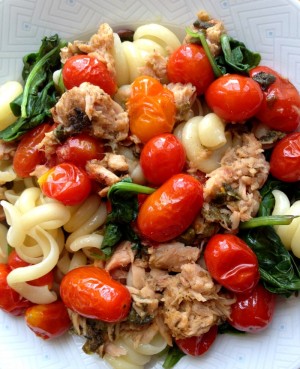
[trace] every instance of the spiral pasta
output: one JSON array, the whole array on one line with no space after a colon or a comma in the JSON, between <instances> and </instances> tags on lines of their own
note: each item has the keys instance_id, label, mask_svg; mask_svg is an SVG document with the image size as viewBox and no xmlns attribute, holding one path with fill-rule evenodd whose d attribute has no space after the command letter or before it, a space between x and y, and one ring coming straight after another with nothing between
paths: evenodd
<instances>
[{"instance_id":1,"label":"spiral pasta","mask_svg":"<svg viewBox=\"0 0 300 369\"><path fill-rule=\"evenodd\" d=\"M113 344L120 348L123 348L126 354L115 357L108 354L104 354L104 360L108 362L114 369L143 369L145 364L146 364L151 360L153 356L163 351L167 345L166 341L162 337L159 333L150 341L152 342L145 344L139 344L136 347L131 339L122 337L117 339Z\"/></svg>"},{"instance_id":2,"label":"spiral pasta","mask_svg":"<svg viewBox=\"0 0 300 369\"><path fill-rule=\"evenodd\" d=\"M287 249L292 251L296 257L300 258L300 218L296 218L288 225L284 225L276 226L275 229L283 244ZM272 191L275 199L275 204L272 215L300 215L300 200L296 201L291 205L289 200L285 193L279 190Z\"/></svg>"},{"instance_id":3,"label":"spiral pasta","mask_svg":"<svg viewBox=\"0 0 300 369\"><path fill-rule=\"evenodd\" d=\"M159 53L160 55L165 56L179 47L181 43L175 34L164 26L157 24L147 24L137 28L134 34L133 42L127 41L121 42L120 37L114 32L114 48L113 53L115 64L118 86L129 84L133 82L135 78L139 76L140 72L139 71L141 67L145 66L148 57L155 52Z\"/></svg>"}]
</instances>

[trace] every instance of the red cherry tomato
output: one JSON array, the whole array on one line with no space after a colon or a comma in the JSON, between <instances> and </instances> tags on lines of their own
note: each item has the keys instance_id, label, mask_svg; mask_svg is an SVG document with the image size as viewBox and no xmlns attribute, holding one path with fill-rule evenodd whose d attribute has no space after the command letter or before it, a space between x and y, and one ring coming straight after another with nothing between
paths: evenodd
<instances>
[{"instance_id":1,"label":"red cherry tomato","mask_svg":"<svg viewBox=\"0 0 300 369\"><path fill-rule=\"evenodd\" d=\"M80 203L86 199L90 193L91 189L91 182L86 172L80 168L71 163L62 163L64 164L59 164L52 168L40 177L38 181L42 191L48 197L56 199L66 205L75 205Z\"/></svg>"},{"instance_id":2,"label":"red cherry tomato","mask_svg":"<svg viewBox=\"0 0 300 369\"><path fill-rule=\"evenodd\" d=\"M191 43L182 45L170 55L167 65L167 75L169 80L174 83L179 82L184 84L189 83L193 84L196 87L198 95L203 94L215 78L213 70L202 46Z\"/></svg>"},{"instance_id":3,"label":"red cherry tomato","mask_svg":"<svg viewBox=\"0 0 300 369\"><path fill-rule=\"evenodd\" d=\"M275 77L275 81L269 84L264 88L263 85L263 101L258 112L256 113L256 117L262 122L273 129L285 132L291 132L296 130L300 123L300 94L292 83L270 68L263 66L259 66L250 70L250 76L256 80L259 80L271 77Z\"/></svg>"},{"instance_id":4,"label":"red cherry tomato","mask_svg":"<svg viewBox=\"0 0 300 369\"><path fill-rule=\"evenodd\" d=\"M168 180L158 189L146 198L140 208L137 219L137 225L142 235L148 239L158 242L163 242L171 240L178 236L189 227L202 207L203 203L203 188L201 183L193 177L187 174L178 174L173 176Z\"/></svg>"},{"instance_id":5,"label":"red cherry tomato","mask_svg":"<svg viewBox=\"0 0 300 369\"><path fill-rule=\"evenodd\" d=\"M263 94L258 83L249 77L233 74L227 74L215 80L208 88L205 94L206 101L210 108L221 118L229 122L242 122L254 116L258 111L263 100Z\"/></svg>"},{"instance_id":6,"label":"red cherry tomato","mask_svg":"<svg viewBox=\"0 0 300 369\"><path fill-rule=\"evenodd\" d=\"M4 311L16 316L22 315L28 307L32 305L32 303L24 298L17 292L10 287L7 282L7 277L11 270L11 268L6 264L0 264L0 309L4 310Z\"/></svg>"},{"instance_id":7,"label":"red cherry tomato","mask_svg":"<svg viewBox=\"0 0 300 369\"><path fill-rule=\"evenodd\" d=\"M231 314L228 322L234 327L239 330L252 333L258 332L266 328L272 320L275 308L275 295L268 291L259 283L251 292L243 294L237 294L235 303L231 307Z\"/></svg>"},{"instance_id":8,"label":"red cherry tomato","mask_svg":"<svg viewBox=\"0 0 300 369\"><path fill-rule=\"evenodd\" d=\"M112 323L121 321L127 317L131 306L131 296L127 288L117 281L112 279L108 272L97 267L91 266L83 266L72 270L65 275L61 283L60 290L61 297L66 306L72 310L86 317Z\"/></svg>"},{"instance_id":9,"label":"red cherry tomato","mask_svg":"<svg viewBox=\"0 0 300 369\"><path fill-rule=\"evenodd\" d=\"M142 150L140 158L140 163L144 174L149 183L155 185L160 185L172 176L181 172L184 166L186 158L185 150L181 142L172 134L165 133L154 137L148 141Z\"/></svg>"},{"instance_id":10,"label":"red cherry tomato","mask_svg":"<svg viewBox=\"0 0 300 369\"><path fill-rule=\"evenodd\" d=\"M104 156L104 145L102 141L98 139L87 134L82 133L75 136L70 137L61 145L57 148L56 153L58 159L58 163L70 162L80 167L84 167L88 160L96 159L101 160Z\"/></svg>"},{"instance_id":11,"label":"red cherry tomato","mask_svg":"<svg viewBox=\"0 0 300 369\"><path fill-rule=\"evenodd\" d=\"M50 271L43 276L34 280L26 282L29 284L35 286L43 286L48 285L50 289L51 288L53 284L54 279L54 275L53 271ZM16 251L12 250L9 255L8 258L8 265L12 270L17 268L24 267L31 265L19 257Z\"/></svg>"},{"instance_id":12,"label":"red cherry tomato","mask_svg":"<svg viewBox=\"0 0 300 369\"><path fill-rule=\"evenodd\" d=\"M62 301L59 300L49 304L41 304L35 305L27 309L25 315L25 320L28 327L39 337L45 340L54 338L58 337L62 335L70 329L71 323L67 310L65 306Z\"/></svg>"},{"instance_id":13,"label":"red cherry tomato","mask_svg":"<svg viewBox=\"0 0 300 369\"><path fill-rule=\"evenodd\" d=\"M282 181L287 182L295 182L300 180L300 135L300 132L290 133L278 142L272 152L270 160L270 173L276 178Z\"/></svg>"},{"instance_id":14,"label":"red cherry tomato","mask_svg":"<svg viewBox=\"0 0 300 369\"><path fill-rule=\"evenodd\" d=\"M128 111L130 122L130 127L131 133L135 135L144 143L145 143L155 136L164 133L172 132L175 121L175 116L176 110L173 93L165 87L163 87L159 81L147 76L140 76L132 83L132 94L127 103Z\"/></svg>"},{"instance_id":15,"label":"red cherry tomato","mask_svg":"<svg viewBox=\"0 0 300 369\"><path fill-rule=\"evenodd\" d=\"M107 94L112 95L116 92L117 86L115 81L111 74L108 70L106 65L95 57L87 55L75 55L68 58L62 69L62 75L64 84L67 89L80 86L81 83L85 82L89 82L94 85L98 86L104 90Z\"/></svg>"},{"instance_id":16,"label":"red cherry tomato","mask_svg":"<svg viewBox=\"0 0 300 369\"><path fill-rule=\"evenodd\" d=\"M18 176L23 178L29 176L31 172L33 172L36 166L40 164L45 164L46 160L44 151L38 149L38 145L40 144L44 137L46 133L52 131L52 127L49 123L45 123L38 126L25 134L22 138L17 148L13 161L13 165L14 169Z\"/></svg>"},{"instance_id":17,"label":"red cherry tomato","mask_svg":"<svg viewBox=\"0 0 300 369\"><path fill-rule=\"evenodd\" d=\"M250 247L242 240L236 236L231 234L216 234L209 239L204 251L204 257L207 268L212 277L220 284L228 289L228 290L239 293L248 291L254 288L260 278L259 273L257 257Z\"/></svg>"},{"instance_id":18,"label":"red cherry tomato","mask_svg":"<svg viewBox=\"0 0 300 369\"><path fill-rule=\"evenodd\" d=\"M185 354L195 356L199 356L205 353L211 347L217 336L218 328L216 325L211 327L209 331L205 333L198 337L193 336L193 337L186 338L182 339L177 339L176 342L177 345Z\"/></svg>"}]
</instances>

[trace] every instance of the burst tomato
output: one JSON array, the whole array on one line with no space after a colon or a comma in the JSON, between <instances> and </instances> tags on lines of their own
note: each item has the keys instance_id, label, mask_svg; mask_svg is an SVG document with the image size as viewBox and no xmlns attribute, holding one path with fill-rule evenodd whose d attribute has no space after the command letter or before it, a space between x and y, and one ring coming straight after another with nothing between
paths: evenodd
<instances>
[{"instance_id":1,"label":"burst tomato","mask_svg":"<svg viewBox=\"0 0 300 369\"><path fill-rule=\"evenodd\" d=\"M218 328L216 325L211 327L209 331L197 337L190 337L182 339L178 339L177 338L176 343L178 346L185 354L195 356L199 356L205 353L211 347L217 336Z\"/></svg>"},{"instance_id":2,"label":"burst tomato","mask_svg":"<svg viewBox=\"0 0 300 369\"><path fill-rule=\"evenodd\" d=\"M185 231L191 224L202 207L203 201L203 188L201 183L193 177L187 174L178 174L173 176L168 180L158 189L155 192L148 196L141 206L137 218L137 225L141 234L146 238L158 242L164 242L175 238Z\"/></svg>"},{"instance_id":3,"label":"burst tomato","mask_svg":"<svg viewBox=\"0 0 300 369\"><path fill-rule=\"evenodd\" d=\"M29 284L35 286L43 286L47 285L50 289L52 287L54 279L54 275L53 271L50 271L43 276L34 280L26 282ZM24 267L31 265L19 257L16 251L12 250L9 255L8 258L8 265L12 270L17 268Z\"/></svg>"},{"instance_id":4,"label":"burst tomato","mask_svg":"<svg viewBox=\"0 0 300 369\"><path fill-rule=\"evenodd\" d=\"M11 268L6 264L0 264L0 309L1 309L15 316L22 315L28 307L32 305L32 303L24 298L17 292L10 287L7 282L7 277L11 270Z\"/></svg>"},{"instance_id":5,"label":"burst tomato","mask_svg":"<svg viewBox=\"0 0 300 369\"><path fill-rule=\"evenodd\" d=\"M291 133L286 136L277 143L271 155L270 162L270 171L273 176L278 179L285 182L295 182L300 180L300 135L299 131L294 133Z\"/></svg>"},{"instance_id":6,"label":"burst tomato","mask_svg":"<svg viewBox=\"0 0 300 369\"><path fill-rule=\"evenodd\" d=\"M111 323L120 321L126 318L129 312L131 305L131 296L127 288L117 281L112 279L108 272L97 267L91 266L83 266L72 270L65 275L61 283L60 290L61 297L66 306L72 310L88 318L97 319Z\"/></svg>"},{"instance_id":7,"label":"burst tomato","mask_svg":"<svg viewBox=\"0 0 300 369\"><path fill-rule=\"evenodd\" d=\"M166 134L159 135L154 137L148 141L142 150L140 158L140 163L144 174L149 183L155 185L160 185L172 176L181 172L184 166L186 158L185 154L185 150L181 142L172 134Z\"/></svg>"},{"instance_id":8,"label":"burst tomato","mask_svg":"<svg viewBox=\"0 0 300 369\"><path fill-rule=\"evenodd\" d=\"M258 83L249 77L233 74L227 74L215 80L208 88L205 94L206 101L210 108L221 118L228 122L242 122L254 116L258 112L263 100L263 94Z\"/></svg>"},{"instance_id":9,"label":"burst tomato","mask_svg":"<svg viewBox=\"0 0 300 369\"><path fill-rule=\"evenodd\" d=\"M250 70L250 76L255 80L261 84L263 92L263 101L258 112L256 113L256 117L262 122L273 129L285 132L291 132L297 129L300 123L300 94L292 83L270 68L263 66L259 66Z\"/></svg>"},{"instance_id":10,"label":"burst tomato","mask_svg":"<svg viewBox=\"0 0 300 369\"><path fill-rule=\"evenodd\" d=\"M66 205L75 205L80 203L86 199L90 193L91 189L91 181L85 171L71 163L61 163L52 168L40 177L38 181L42 191L48 197L56 199Z\"/></svg>"},{"instance_id":11,"label":"burst tomato","mask_svg":"<svg viewBox=\"0 0 300 369\"><path fill-rule=\"evenodd\" d=\"M174 83L179 82L184 84L189 83L193 84L196 88L198 95L203 94L205 91L215 78L213 70L202 46L192 43L188 43L182 45L170 55L167 65L167 75L169 80Z\"/></svg>"},{"instance_id":12,"label":"burst tomato","mask_svg":"<svg viewBox=\"0 0 300 369\"><path fill-rule=\"evenodd\" d=\"M54 338L58 337L62 335L70 329L71 323L67 310L65 306L62 301L59 300L49 304L41 304L35 305L27 309L25 315L25 320L28 327L39 337L45 340Z\"/></svg>"},{"instance_id":13,"label":"burst tomato","mask_svg":"<svg viewBox=\"0 0 300 369\"><path fill-rule=\"evenodd\" d=\"M216 234L209 239L204 251L204 257L207 268L212 277L219 283L226 288L231 291L239 293L248 291L254 288L258 282L259 278L258 260L255 254L247 244L237 236L230 234Z\"/></svg>"},{"instance_id":14,"label":"burst tomato","mask_svg":"<svg viewBox=\"0 0 300 369\"><path fill-rule=\"evenodd\" d=\"M31 172L33 172L36 166L40 164L44 164L46 161L45 154L43 150L39 150L38 146L41 142L45 136L45 133L52 131L52 127L49 123L45 123L38 126L25 134L18 145L13 161L13 165L14 169L18 176L23 178L29 176Z\"/></svg>"},{"instance_id":15,"label":"burst tomato","mask_svg":"<svg viewBox=\"0 0 300 369\"><path fill-rule=\"evenodd\" d=\"M81 83L85 82L89 82L94 85L98 86L104 90L107 94L112 95L116 92L117 86L115 81L111 74L108 70L106 65L95 57L87 55L75 55L68 58L62 69L62 75L64 84L67 89L80 86Z\"/></svg>"},{"instance_id":16,"label":"burst tomato","mask_svg":"<svg viewBox=\"0 0 300 369\"><path fill-rule=\"evenodd\" d=\"M127 103L128 111L130 122L130 131L135 135L144 143L145 143L155 136L164 133L169 133L172 131L175 121L175 116L176 110L173 93L165 87L162 86L159 81L147 76L143 76L137 78L132 85L132 93Z\"/></svg>"},{"instance_id":17,"label":"burst tomato","mask_svg":"<svg viewBox=\"0 0 300 369\"><path fill-rule=\"evenodd\" d=\"M96 159L101 160L104 156L104 146L103 142L95 137L89 135L84 133L77 134L79 135L69 137L64 143L57 148L56 152L58 163L70 162L80 167L84 167L88 160Z\"/></svg>"},{"instance_id":18,"label":"burst tomato","mask_svg":"<svg viewBox=\"0 0 300 369\"><path fill-rule=\"evenodd\" d=\"M268 291L259 283L251 292L243 294L238 294L236 297L236 301L231 307L231 314L228 322L234 327L239 330L252 333L258 332L266 328L272 320L275 308L275 295Z\"/></svg>"}]
</instances>

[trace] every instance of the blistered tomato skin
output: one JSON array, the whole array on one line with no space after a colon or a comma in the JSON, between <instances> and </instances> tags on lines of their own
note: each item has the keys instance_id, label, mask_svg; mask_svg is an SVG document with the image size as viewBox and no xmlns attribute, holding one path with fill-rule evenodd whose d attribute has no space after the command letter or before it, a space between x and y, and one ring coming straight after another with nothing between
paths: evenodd
<instances>
[{"instance_id":1,"label":"blistered tomato skin","mask_svg":"<svg viewBox=\"0 0 300 369\"><path fill-rule=\"evenodd\" d=\"M98 319L107 322L112 323L121 321L126 318L131 307L131 296L127 288L117 281L112 279L108 272L103 269L92 266L84 266L72 270L65 275L61 283L60 290L61 298L67 307L87 318Z\"/></svg>"},{"instance_id":2,"label":"blistered tomato skin","mask_svg":"<svg viewBox=\"0 0 300 369\"><path fill-rule=\"evenodd\" d=\"M173 239L183 233L191 224L202 207L203 203L203 188L201 183L196 179L190 175L186 174L178 174L173 176L168 180L144 201L140 208L137 219L137 225L140 232L144 237L152 241L159 242L164 242Z\"/></svg>"},{"instance_id":3,"label":"blistered tomato skin","mask_svg":"<svg viewBox=\"0 0 300 369\"><path fill-rule=\"evenodd\" d=\"M241 293L252 290L258 282L260 277L257 257L250 247L240 238L231 234L216 234L209 239L204 251L204 257L207 268L212 277L220 284L229 290L237 293Z\"/></svg>"},{"instance_id":4,"label":"blistered tomato skin","mask_svg":"<svg viewBox=\"0 0 300 369\"><path fill-rule=\"evenodd\" d=\"M259 85L259 84L249 77L233 74L227 74L217 79L210 84L205 94L206 101L210 108L221 118L228 122L233 122L240 123L254 116L259 110L263 100L263 94Z\"/></svg>"},{"instance_id":5,"label":"blistered tomato skin","mask_svg":"<svg viewBox=\"0 0 300 369\"><path fill-rule=\"evenodd\" d=\"M276 178L282 181L287 182L295 182L300 180L300 132L294 132L286 135L283 139L278 142L272 152L270 160L270 173Z\"/></svg>"},{"instance_id":6,"label":"blistered tomato skin","mask_svg":"<svg viewBox=\"0 0 300 369\"><path fill-rule=\"evenodd\" d=\"M172 176L181 172L185 164L186 159L185 150L181 142L172 134L163 134L154 137L148 141L142 150L140 158L140 163L144 174L149 183L156 185L161 185Z\"/></svg>"},{"instance_id":7,"label":"blistered tomato skin","mask_svg":"<svg viewBox=\"0 0 300 369\"><path fill-rule=\"evenodd\" d=\"M25 320L28 327L39 337L45 340L52 339L60 336L67 332L71 326L71 322L66 308L62 301L59 300L49 304L43 304L35 305L27 309L25 315Z\"/></svg>"},{"instance_id":8,"label":"blistered tomato skin","mask_svg":"<svg viewBox=\"0 0 300 369\"><path fill-rule=\"evenodd\" d=\"M268 291L259 283L252 292L249 293L236 295L236 302L231 307L231 314L229 319L229 323L238 330L253 333L259 332L265 329L270 323L272 321L275 309L276 299L276 295Z\"/></svg>"},{"instance_id":9,"label":"blistered tomato skin","mask_svg":"<svg viewBox=\"0 0 300 369\"><path fill-rule=\"evenodd\" d=\"M253 78L257 78L262 73L275 77L275 81L263 89L263 101L259 110L256 114L256 117L263 123L271 128L285 132L291 132L296 130L300 124L300 95L299 93L293 84L269 67L263 66L259 66L250 70L250 76Z\"/></svg>"}]
</instances>

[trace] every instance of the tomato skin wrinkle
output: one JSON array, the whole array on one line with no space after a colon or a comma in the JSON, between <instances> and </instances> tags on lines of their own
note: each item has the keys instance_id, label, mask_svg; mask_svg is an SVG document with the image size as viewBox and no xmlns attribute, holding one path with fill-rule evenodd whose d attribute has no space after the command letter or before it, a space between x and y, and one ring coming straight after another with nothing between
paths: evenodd
<instances>
[{"instance_id":1,"label":"tomato skin wrinkle","mask_svg":"<svg viewBox=\"0 0 300 369\"><path fill-rule=\"evenodd\" d=\"M216 281L229 290L238 293L246 292L253 289L259 281L259 271L257 257L249 246L242 240L235 235L227 234L216 234L209 239L204 251L204 257L208 271Z\"/></svg>"},{"instance_id":2,"label":"tomato skin wrinkle","mask_svg":"<svg viewBox=\"0 0 300 369\"><path fill-rule=\"evenodd\" d=\"M131 305L131 296L127 288L123 285L115 280L113 280L107 271L93 266L84 266L72 270L65 275L61 283L60 289L61 297L67 307L76 312L88 318L97 319L107 322L117 322L123 320L128 315Z\"/></svg>"},{"instance_id":3,"label":"tomato skin wrinkle","mask_svg":"<svg viewBox=\"0 0 300 369\"><path fill-rule=\"evenodd\" d=\"M193 177L187 174L178 174L173 176L168 180L145 200L139 211L137 219L137 225L139 230L144 237L153 241L160 242L168 241L178 236L189 227L202 207L203 203L203 188L201 183Z\"/></svg>"}]
</instances>

